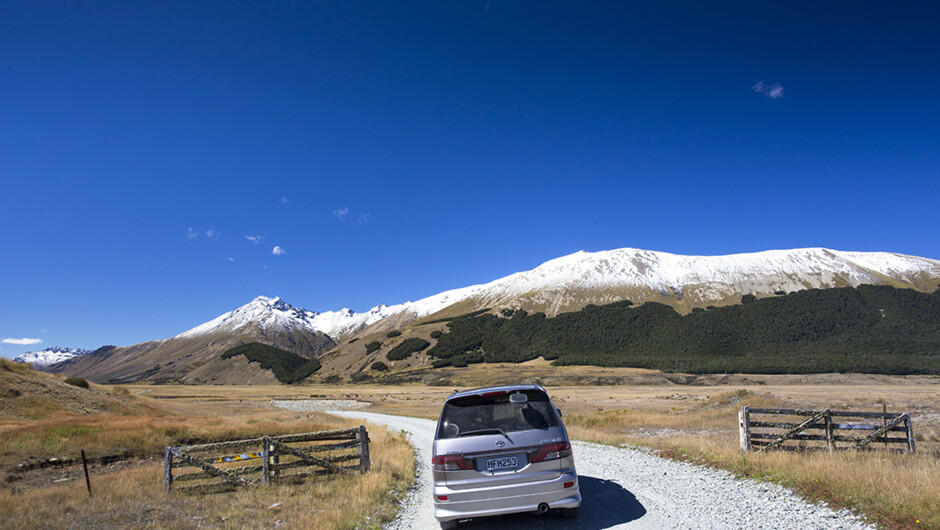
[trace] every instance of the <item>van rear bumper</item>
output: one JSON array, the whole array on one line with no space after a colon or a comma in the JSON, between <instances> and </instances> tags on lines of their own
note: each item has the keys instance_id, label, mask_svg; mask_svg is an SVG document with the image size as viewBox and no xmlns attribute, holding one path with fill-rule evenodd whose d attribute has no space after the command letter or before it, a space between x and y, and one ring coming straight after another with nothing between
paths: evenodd
<instances>
[{"instance_id":1,"label":"van rear bumper","mask_svg":"<svg viewBox=\"0 0 940 530\"><path fill-rule=\"evenodd\" d=\"M434 484L434 514L436 519L440 521L535 511L541 503L547 503L550 508L575 508L581 505L581 497L576 473L572 469L551 480L467 489L453 490L442 484ZM572 487L564 488L565 482L575 482ZM447 501L438 500L438 496L447 496Z\"/></svg>"}]
</instances>

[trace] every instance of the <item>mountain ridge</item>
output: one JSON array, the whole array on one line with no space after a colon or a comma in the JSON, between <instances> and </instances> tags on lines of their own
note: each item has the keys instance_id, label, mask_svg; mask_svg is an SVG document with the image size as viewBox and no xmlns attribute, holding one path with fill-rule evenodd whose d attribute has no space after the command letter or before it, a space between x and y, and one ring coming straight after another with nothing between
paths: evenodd
<instances>
[{"instance_id":1,"label":"mountain ridge","mask_svg":"<svg viewBox=\"0 0 940 530\"><path fill-rule=\"evenodd\" d=\"M273 376L242 359L218 359L226 349L255 341L313 359L328 353L324 366L347 374L366 355L350 345L359 337L380 337L389 331L407 328L413 324L484 310L519 309L553 316L587 306L630 300L637 304L656 302L668 305L683 314L694 309L735 304L746 294L762 298L794 291L875 284L932 292L940 279L940 261L894 253L843 252L822 248L779 250L721 256L688 256L629 248L590 253L582 251L550 260L531 270L514 273L487 283L449 290L425 298L394 305L378 305L361 314L349 309L320 312L295 307L278 297L258 296L247 304L168 339L94 352L49 366L48 370L86 377L96 382L173 381L200 383L250 383L273 382ZM347 359L339 364L330 360L339 358Z\"/></svg>"},{"instance_id":2,"label":"mountain ridge","mask_svg":"<svg viewBox=\"0 0 940 530\"><path fill-rule=\"evenodd\" d=\"M64 348L57 346L53 346L42 350L30 351L24 353L13 358L14 361L29 364L35 368L40 369L72 358L90 353L91 350Z\"/></svg>"}]
</instances>

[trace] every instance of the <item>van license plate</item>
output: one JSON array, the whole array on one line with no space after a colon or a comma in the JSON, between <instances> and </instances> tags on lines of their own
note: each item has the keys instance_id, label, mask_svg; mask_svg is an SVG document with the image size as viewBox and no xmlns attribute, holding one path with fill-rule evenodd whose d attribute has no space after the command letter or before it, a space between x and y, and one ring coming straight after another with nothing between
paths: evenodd
<instances>
[{"instance_id":1,"label":"van license plate","mask_svg":"<svg viewBox=\"0 0 940 530\"><path fill-rule=\"evenodd\" d=\"M511 470L517 468L517 457L513 456L514 457L506 457L502 458L488 459L486 465L488 471Z\"/></svg>"}]
</instances>

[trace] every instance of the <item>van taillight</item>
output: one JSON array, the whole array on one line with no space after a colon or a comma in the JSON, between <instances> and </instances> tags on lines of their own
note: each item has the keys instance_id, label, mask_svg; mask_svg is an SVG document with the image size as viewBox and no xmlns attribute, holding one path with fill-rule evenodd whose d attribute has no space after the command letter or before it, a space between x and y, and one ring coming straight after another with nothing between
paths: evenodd
<instances>
[{"instance_id":1,"label":"van taillight","mask_svg":"<svg viewBox=\"0 0 940 530\"><path fill-rule=\"evenodd\" d=\"M572 455L569 441L544 445L537 448L531 455L529 461L533 463L538 462L566 457Z\"/></svg>"},{"instance_id":2,"label":"van taillight","mask_svg":"<svg viewBox=\"0 0 940 530\"><path fill-rule=\"evenodd\" d=\"M440 455L432 458L432 465L434 470L442 471L465 470L473 469L472 461L463 457L462 455L452 454L447 455Z\"/></svg>"}]
</instances>

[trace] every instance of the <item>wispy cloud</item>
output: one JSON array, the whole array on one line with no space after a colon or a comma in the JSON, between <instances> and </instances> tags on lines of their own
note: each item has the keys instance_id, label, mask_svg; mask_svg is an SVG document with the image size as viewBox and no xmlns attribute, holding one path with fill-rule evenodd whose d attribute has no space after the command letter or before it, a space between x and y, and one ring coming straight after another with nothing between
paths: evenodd
<instances>
[{"instance_id":1,"label":"wispy cloud","mask_svg":"<svg viewBox=\"0 0 940 530\"><path fill-rule=\"evenodd\" d=\"M280 199L281 204L287 204L289 201L288 197L282 196L281 201Z\"/></svg>"},{"instance_id":2,"label":"wispy cloud","mask_svg":"<svg viewBox=\"0 0 940 530\"><path fill-rule=\"evenodd\" d=\"M5 338L1 342L5 344L26 345L34 345L43 342L42 339L34 338Z\"/></svg>"},{"instance_id":3,"label":"wispy cloud","mask_svg":"<svg viewBox=\"0 0 940 530\"><path fill-rule=\"evenodd\" d=\"M355 226L360 226L369 223L371 220L371 214L367 213L359 214L355 214L347 207L344 208L333 210L331 215L342 221L348 222Z\"/></svg>"},{"instance_id":4,"label":"wispy cloud","mask_svg":"<svg viewBox=\"0 0 940 530\"><path fill-rule=\"evenodd\" d=\"M768 86L762 79L750 87L754 92L762 94L767 98L775 100L785 97L784 88L780 83L774 83Z\"/></svg>"},{"instance_id":5,"label":"wispy cloud","mask_svg":"<svg viewBox=\"0 0 940 530\"><path fill-rule=\"evenodd\" d=\"M272 254L276 256L280 256L285 254L286 252L283 248L279 246L275 246L272 251Z\"/></svg>"},{"instance_id":6,"label":"wispy cloud","mask_svg":"<svg viewBox=\"0 0 940 530\"><path fill-rule=\"evenodd\" d=\"M260 235L256 235L250 234L245 236L245 238L255 244L259 244L264 238L266 236Z\"/></svg>"},{"instance_id":7,"label":"wispy cloud","mask_svg":"<svg viewBox=\"0 0 940 530\"><path fill-rule=\"evenodd\" d=\"M217 240L221 234L214 229L209 229L204 231L196 230L192 229L190 226L187 230L186 236L187 240L192 240L196 239L203 238L210 240Z\"/></svg>"},{"instance_id":8,"label":"wispy cloud","mask_svg":"<svg viewBox=\"0 0 940 530\"><path fill-rule=\"evenodd\" d=\"M228 261L233 262L236 260L232 257L227 257Z\"/></svg>"}]
</instances>

